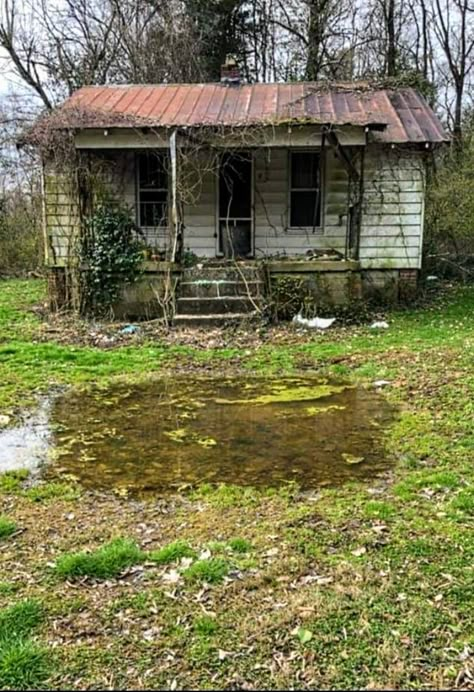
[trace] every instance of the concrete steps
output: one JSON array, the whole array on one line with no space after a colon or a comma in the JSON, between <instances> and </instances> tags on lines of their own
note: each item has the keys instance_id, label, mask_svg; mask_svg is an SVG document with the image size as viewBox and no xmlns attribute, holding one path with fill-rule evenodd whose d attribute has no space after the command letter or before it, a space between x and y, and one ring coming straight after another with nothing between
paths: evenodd
<instances>
[{"instance_id":1,"label":"concrete steps","mask_svg":"<svg viewBox=\"0 0 474 692\"><path fill-rule=\"evenodd\" d=\"M229 324L236 324L257 318L264 304L265 292L265 285L260 267L254 264L231 265L209 264L184 270L178 291L175 316L173 322L174 326L191 327L223 326Z\"/></svg>"}]
</instances>

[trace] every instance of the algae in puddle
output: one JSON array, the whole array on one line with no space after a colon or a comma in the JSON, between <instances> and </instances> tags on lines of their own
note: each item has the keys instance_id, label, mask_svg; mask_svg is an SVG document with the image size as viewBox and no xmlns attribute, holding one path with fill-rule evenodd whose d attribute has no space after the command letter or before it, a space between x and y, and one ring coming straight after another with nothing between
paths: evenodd
<instances>
[{"instance_id":1,"label":"algae in puddle","mask_svg":"<svg viewBox=\"0 0 474 692\"><path fill-rule=\"evenodd\" d=\"M105 414L100 400L89 393L72 391L55 403L51 423L52 447L56 452L45 470L47 477L54 478L72 470L87 487L111 487L120 492L147 492L155 490L174 489L199 483L276 486L289 481L298 483L303 488L339 484L345 481L370 478L386 468L390 461L385 457L379 428L390 422L393 413L381 395L347 383L296 377L277 380L251 379L205 379L156 382L140 385L115 407L108 407ZM113 389L107 398L120 398Z\"/></svg>"},{"instance_id":2,"label":"algae in puddle","mask_svg":"<svg viewBox=\"0 0 474 692\"><path fill-rule=\"evenodd\" d=\"M271 392L254 398L244 399L229 399L217 398L213 401L218 404L245 405L265 405L279 403L286 403L306 401L311 401L340 393L349 388L344 385L337 385L321 384L323 385L299 387L273 387Z\"/></svg>"},{"instance_id":3,"label":"algae in puddle","mask_svg":"<svg viewBox=\"0 0 474 692\"><path fill-rule=\"evenodd\" d=\"M331 411L341 411L346 409L346 406L334 405L325 406L317 407L318 406L307 407L305 410L308 416L312 416Z\"/></svg>"},{"instance_id":4,"label":"algae in puddle","mask_svg":"<svg viewBox=\"0 0 474 692\"><path fill-rule=\"evenodd\" d=\"M344 453L343 452L342 457L346 463L350 465L354 465L362 463L365 459L365 457L363 456L356 456L348 453Z\"/></svg>"},{"instance_id":5,"label":"algae in puddle","mask_svg":"<svg viewBox=\"0 0 474 692\"><path fill-rule=\"evenodd\" d=\"M182 443L188 435L189 431L185 428L180 428L170 431L165 431L164 434L168 437L175 442Z\"/></svg>"}]
</instances>

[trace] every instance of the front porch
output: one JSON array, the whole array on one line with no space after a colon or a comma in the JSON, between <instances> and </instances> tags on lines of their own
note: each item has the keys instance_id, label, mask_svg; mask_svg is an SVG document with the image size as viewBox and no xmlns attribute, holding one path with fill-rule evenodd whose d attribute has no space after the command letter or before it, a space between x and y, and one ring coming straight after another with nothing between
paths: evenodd
<instances>
[{"instance_id":1,"label":"front porch","mask_svg":"<svg viewBox=\"0 0 474 692\"><path fill-rule=\"evenodd\" d=\"M310 312L338 310L373 294L375 273L363 271L359 262L352 260L309 260L289 258L279 259L234 261L210 259L201 261L190 267L168 262L145 262L141 276L136 283L130 284L123 289L121 302L114 307L114 314L120 319L151 319L163 317L166 312L172 326L222 326L232 323L255 320L264 317L272 319L290 319L303 307ZM394 271L386 271L374 286L383 292L388 302L397 302L399 291L399 274Z\"/></svg>"}]
</instances>

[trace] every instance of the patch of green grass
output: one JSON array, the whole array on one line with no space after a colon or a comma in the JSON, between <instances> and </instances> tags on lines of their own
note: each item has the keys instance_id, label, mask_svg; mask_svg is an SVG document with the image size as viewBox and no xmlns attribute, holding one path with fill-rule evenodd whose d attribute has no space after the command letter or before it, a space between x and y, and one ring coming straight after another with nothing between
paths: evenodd
<instances>
[{"instance_id":1,"label":"patch of green grass","mask_svg":"<svg viewBox=\"0 0 474 692\"><path fill-rule=\"evenodd\" d=\"M20 586L16 583L3 581L4 582L0 582L0 596L7 596L11 595L15 593L19 590Z\"/></svg>"},{"instance_id":2,"label":"patch of green grass","mask_svg":"<svg viewBox=\"0 0 474 692\"><path fill-rule=\"evenodd\" d=\"M24 491L23 495L33 502L46 502L54 500L74 501L80 497L80 492L79 487L61 482L50 482L36 485Z\"/></svg>"},{"instance_id":3,"label":"patch of green grass","mask_svg":"<svg viewBox=\"0 0 474 692\"><path fill-rule=\"evenodd\" d=\"M450 504L450 507L455 510L459 511L465 514L472 516L474 515L474 487L469 487L460 491L453 499Z\"/></svg>"},{"instance_id":4,"label":"patch of green grass","mask_svg":"<svg viewBox=\"0 0 474 692\"><path fill-rule=\"evenodd\" d=\"M17 528L16 523L4 516L0 516L0 540L7 538L15 532Z\"/></svg>"},{"instance_id":5,"label":"patch of green grass","mask_svg":"<svg viewBox=\"0 0 474 692\"><path fill-rule=\"evenodd\" d=\"M460 486L460 479L456 473L449 471L439 471L437 472L430 472L414 473L407 477L399 483L394 486L393 491L395 495L405 500L410 500L422 489L427 489L436 491L445 490L452 490Z\"/></svg>"},{"instance_id":6,"label":"patch of green grass","mask_svg":"<svg viewBox=\"0 0 474 692\"><path fill-rule=\"evenodd\" d=\"M25 469L21 470L11 471L0 474L0 491L7 494L19 492L21 489L22 485L29 475L29 471Z\"/></svg>"},{"instance_id":7,"label":"patch of green grass","mask_svg":"<svg viewBox=\"0 0 474 692\"><path fill-rule=\"evenodd\" d=\"M26 636L43 621L43 609L41 603L34 599L26 599L13 605L4 608L0 610L0 639L14 635L18 637Z\"/></svg>"},{"instance_id":8,"label":"patch of green grass","mask_svg":"<svg viewBox=\"0 0 474 692\"><path fill-rule=\"evenodd\" d=\"M195 619L193 623L193 630L198 634L204 637L209 637L213 635L217 632L219 628L218 624L215 619L209 616L202 616Z\"/></svg>"},{"instance_id":9,"label":"patch of green grass","mask_svg":"<svg viewBox=\"0 0 474 692\"><path fill-rule=\"evenodd\" d=\"M51 671L51 657L47 651L29 638L32 633L43 621L44 617L42 605L39 601L32 599L27 599L0 610L0 689L38 689L42 688Z\"/></svg>"},{"instance_id":10,"label":"patch of green grass","mask_svg":"<svg viewBox=\"0 0 474 692\"><path fill-rule=\"evenodd\" d=\"M211 584L222 582L229 572L229 566L228 562L220 558L211 558L209 559L199 560L184 571L184 576L186 580L191 581L205 582Z\"/></svg>"},{"instance_id":11,"label":"patch of green grass","mask_svg":"<svg viewBox=\"0 0 474 692\"><path fill-rule=\"evenodd\" d=\"M212 506L222 508L227 508L239 506L247 507L254 506L258 503L259 495L258 491L254 488L223 484L216 485L208 484L202 484L190 495L194 499L202 499Z\"/></svg>"},{"instance_id":12,"label":"patch of green grass","mask_svg":"<svg viewBox=\"0 0 474 692\"><path fill-rule=\"evenodd\" d=\"M65 554L56 561L55 572L61 579L71 579L83 577L89 577L99 579L104 579L116 577L126 568L140 563L144 561L146 554L139 548L135 542L129 539L118 538L106 544L94 552L82 552Z\"/></svg>"},{"instance_id":13,"label":"patch of green grass","mask_svg":"<svg viewBox=\"0 0 474 692\"><path fill-rule=\"evenodd\" d=\"M171 563L187 557L195 557L196 553L187 542L179 540L169 544L161 549L149 552L147 555L147 559L159 565Z\"/></svg>"},{"instance_id":14,"label":"patch of green grass","mask_svg":"<svg viewBox=\"0 0 474 692\"><path fill-rule=\"evenodd\" d=\"M240 553L246 553L250 551L252 547L250 542L245 539L241 538L235 538L228 541L228 545L233 552Z\"/></svg>"},{"instance_id":15,"label":"patch of green grass","mask_svg":"<svg viewBox=\"0 0 474 692\"><path fill-rule=\"evenodd\" d=\"M376 519L387 520L393 517L397 512L391 503L384 501L368 501L363 507L363 513L367 518L372 519Z\"/></svg>"},{"instance_id":16,"label":"patch of green grass","mask_svg":"<svg viewBox=\"0 0 474 692\"><path fill-rule=\"evenodd\" d=\"M0 688L15 690L36 690L45 688L45 684L52 671L51 653L32 640L19 637L10 637L6 639L0 638Z\"/></svg>"}]
</instances>

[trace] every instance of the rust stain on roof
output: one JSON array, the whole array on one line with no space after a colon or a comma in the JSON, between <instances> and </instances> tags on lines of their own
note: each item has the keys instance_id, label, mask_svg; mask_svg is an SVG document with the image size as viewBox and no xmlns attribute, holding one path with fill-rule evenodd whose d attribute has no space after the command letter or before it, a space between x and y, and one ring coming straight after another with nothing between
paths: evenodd
<instances>
[{"instance_id":1,"label":"rust stain on roof","mask_svg":"<svg viewBox=\"0 0 474 692\"><path fill-rule=\"evenodd\" d=\"M68 121L68 128L117 127L200 127L205 126L242 127L255 125L306 124L367 127L377 130L373 136L377 141L399 143L443 142L449 140L438 118L421 95L412 88L392 89L371 88L367 83L327 84L301 83L261 84L231 86L220 84L121 85L84 87L71 96L56 112L62 116L57 123Z\"/></svg>"}]
</instances>

